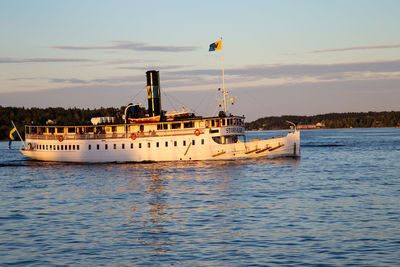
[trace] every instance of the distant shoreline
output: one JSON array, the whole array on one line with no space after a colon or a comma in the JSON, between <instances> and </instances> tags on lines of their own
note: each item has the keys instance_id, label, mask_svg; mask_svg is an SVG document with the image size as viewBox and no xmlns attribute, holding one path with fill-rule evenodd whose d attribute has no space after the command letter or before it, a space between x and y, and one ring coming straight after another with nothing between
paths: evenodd
<instances>
[{"instance_id":1,"label":"distant shoreline","mask_svg":"<svg viewBox=\"0 0 400 267\"><path fill-rule=\"evenodd\" d=\"M246 123L246 130L271 130L288 129L290 125L287 121L293 122L295 124L305 126L316 129L338 129L361 128L377 128L400 127L400 111L383 111L381 112L335 113L331 113L309 116L301 116L291 115L264 117L248 123Z\"/></svg>"}]
</instances>

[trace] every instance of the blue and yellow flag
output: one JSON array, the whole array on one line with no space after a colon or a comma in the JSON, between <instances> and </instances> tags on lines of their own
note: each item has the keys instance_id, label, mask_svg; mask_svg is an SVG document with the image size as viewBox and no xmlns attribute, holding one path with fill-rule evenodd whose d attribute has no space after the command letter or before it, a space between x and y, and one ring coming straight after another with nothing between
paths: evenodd
<instances>
[{"instance_id":1,"label":"blue and yellow flag","mask_svg":"<svg viewBox=\"0 0 400 267\"><path fill-rule=\"evenodd\" d=\"M16 128L14 124L12 124L11 130L9 134L9 147L11 147L11 145L12 141L16 140L18 136L18 133Z\"/></svg>"},{"instance_id":2,"label":"blue and yellow flag","mask_svg":"<svg viewBox=\"0 0 400 267\"><path fill-rule=\"evenodd\" d=\"M218 40L220 41L215 42L211 44L210 43L209 50L209 51L213 51L222 49L222 40Z\"/></svg>"},{"instance_id":3,"label":"blue and yellow flag","mask_svg":"<svg viewBox=\"0 0 400 267\"><path fill-rule=\"evenodd\" d=\"M10 140L15 141L18 136L17 130L15 126L16 125L12 125L12 126L9 136Z\"/></svg>"}]
</instances>

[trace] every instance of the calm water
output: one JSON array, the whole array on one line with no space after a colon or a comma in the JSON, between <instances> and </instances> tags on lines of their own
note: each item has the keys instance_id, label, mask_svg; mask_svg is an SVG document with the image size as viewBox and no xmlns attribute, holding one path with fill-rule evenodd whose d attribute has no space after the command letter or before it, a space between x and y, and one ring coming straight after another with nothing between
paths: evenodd
<instances>
[{"instance_id":1,"label":"calm water","mask_svg":"<svg viewBox=\"0 0 400 267\"><path fill-rule=\"evenodd\" d=\"M0 142L0 265L39 266L47 265L82 266L191 266L246 266L250 265L317 266L355 265L370 266L400 266L400 129L383 129L310 130L302 132L301 159L293 159L174 163L132 164L68 164L35 162L23 157L17 150L8 150L6 142ZM267 138L272 132L252 132L250 137Z\"/></svg>"}]
</instances>

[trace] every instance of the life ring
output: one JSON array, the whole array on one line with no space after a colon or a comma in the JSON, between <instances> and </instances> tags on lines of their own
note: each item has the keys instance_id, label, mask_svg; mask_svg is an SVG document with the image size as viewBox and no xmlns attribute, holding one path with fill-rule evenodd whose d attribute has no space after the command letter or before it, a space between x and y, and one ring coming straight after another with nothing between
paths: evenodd
<instances>
[{"instance_id":1,"label":"life ring","mask_svg":"<svg viewBox=\"0 0 400 267\"><path fill-rule=\"evenodd\" d=\"M58 139L59 142L63 142L64 139L63 136L59 136Z\"/></svg>"},{"instance_id":2,"label":"life ring","mask_svg":"<svg viewBox=\"0 0 400 267\"><path fill-rule=\"evenodd\" d=\"M199 136L200 134L199 128L198 130L197 128L194 132L195 136Z\"/></svg>"},{"instance_id":3,"label":"life ring","mask_svg":"<svg viewBox=\"0 0 400 267\"><path fill-rule=\"evenodd\" d=\"M135 133L132 133L130 137L132 140L135 140L137 137Z\"/></svg>"}]
</instances>

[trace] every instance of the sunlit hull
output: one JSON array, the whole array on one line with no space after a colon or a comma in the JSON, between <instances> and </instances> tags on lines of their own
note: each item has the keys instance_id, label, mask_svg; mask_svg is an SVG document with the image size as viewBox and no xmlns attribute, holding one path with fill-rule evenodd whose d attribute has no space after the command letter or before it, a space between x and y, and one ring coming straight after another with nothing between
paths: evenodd
<instances>
[{"instance_id":1,"label":"sunlit hull","mask_svg":"<svg viewBox=\"0 0 400 267\"><path fill-rule=\"evenodd\" d=\"M170 136L162 137L150 137L138 138L134 140L127 138L84 140L70 140L66 139L61 142L58 140L42 140L26 139L31 149L21 149L21 152L26 156L36 160L47 161L99 163L110 162L177 161L210 160L227 160L266 157L270 158L300 155L300 132L296 131L283 137L247 142L238 142L227 144L218 144L213 141L211 135L204 133L197 136L195 135L174 137ZM63 150L60 150L61 144L63 145ZM51 146L52 150L47 149ZM37 149L40 147L46 149ZM75 150L71 149L73 146Z\"/></svg>"}]
</instances>

